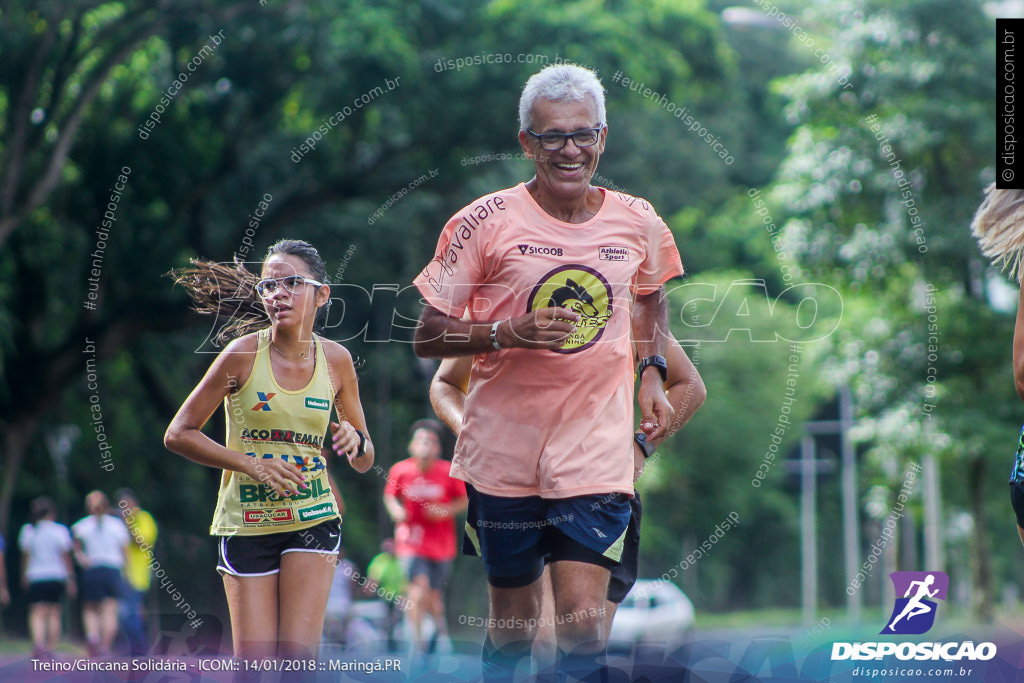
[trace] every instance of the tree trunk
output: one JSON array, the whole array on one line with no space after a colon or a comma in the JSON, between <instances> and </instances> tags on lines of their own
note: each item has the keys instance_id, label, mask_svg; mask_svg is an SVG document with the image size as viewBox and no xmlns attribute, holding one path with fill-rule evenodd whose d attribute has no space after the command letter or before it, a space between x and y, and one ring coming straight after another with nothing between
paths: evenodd
<instances>
[{"instance_id":1,"label":"tree trunk","mask_svg":"<svg viewBox=\"0 0 1024 683\"><path fill-rule=\"evenodd\" d=\"M974 532L972 536L972 576L976 591L975 611L977 619L982 623L992 623L994 614L991 556L988 530L985 521L985 506L984 489L985 475L987 468L983 457L975 457L970 460L968 466L968 478L970 490L971 509L974 522Z\"/></svg>"},{"instance_id":2,"label":"tree trunk","mask_svg":"<svg viewBox=\"0 0 1024 683\"><path fill-rule=\"evenodd\" d=\"M11 503L14 495L15 485L26 452L37 430L39 419L36 417L9 423L3 428L2 437L4 451L3 456L3 477L0 484L0 534L10 539L9 528Z\"/></svg>"}]
</instances>

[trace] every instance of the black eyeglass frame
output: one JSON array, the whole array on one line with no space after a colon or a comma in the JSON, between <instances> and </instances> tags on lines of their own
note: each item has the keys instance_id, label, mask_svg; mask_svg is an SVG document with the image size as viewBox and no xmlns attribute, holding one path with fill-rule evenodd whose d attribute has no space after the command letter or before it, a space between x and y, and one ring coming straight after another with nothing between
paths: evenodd
<instances>
[{"instance_id":1,"label":"black eyeglass frame","mask_svg":"<svg viewBox=\"0 0 1024 683\"><path fill-rule=\"evenodd\" d=\"M571 137L575 145L580 148L590 147L596 144L600 141L600 133L606 126L602 123L595 127L580 130L569 133L557 133L553 132L545 133L537 133L529 129L525 132L537 139L541 146L546 151L559 151L564 148L567 142ZM574 137L584 133L596 133L594 141L587 144L582 144ZM543 141L543 137L560 137L562 140L561 145L554 147L546 147Z\"/></svg>"}]
</instances>

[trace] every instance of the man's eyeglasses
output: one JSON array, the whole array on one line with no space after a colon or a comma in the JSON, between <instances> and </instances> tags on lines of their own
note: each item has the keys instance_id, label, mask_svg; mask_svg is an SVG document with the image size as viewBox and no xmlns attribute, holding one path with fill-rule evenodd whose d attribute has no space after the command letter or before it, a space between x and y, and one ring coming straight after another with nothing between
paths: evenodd
<instances>
[{"instance_id":1,"label":"man's eyeglasses","mask_svg":"<svg viewBox=\"0 0 1024 683\"><path fill-rule=\"evenodd\" d=\"M279 284L285 288L288 292L293 293L298 289L308 284L317 287L324 286L321 282L298 275L275 278L269 278L263 279L256 283L255 290L258 296L262 298L267 298L273 295L277 290Z\"/></svg>"},{"instance_id":2,"label":"man's eyeglasses","mask_svg":"<svg viewBox=\"0 0 1024 683\"><path fill-rule=\"evenodd\" d=\"M562 149L570 138L571 138L577 147L587 147L592 146L598 142L601 130L604 128L604 123L594 128L580 130L572 133L543 133L539 134L531 130L527 130L528 134L538 139L542 148L547 151L557 151Z\"/></svg>"}]
</instances>

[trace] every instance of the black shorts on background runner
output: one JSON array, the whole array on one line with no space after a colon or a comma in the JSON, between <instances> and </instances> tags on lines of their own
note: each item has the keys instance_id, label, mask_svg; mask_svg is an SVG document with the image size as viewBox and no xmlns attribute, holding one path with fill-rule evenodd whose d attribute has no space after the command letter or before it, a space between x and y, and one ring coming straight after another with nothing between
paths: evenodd
<instances>
[{"instance_id":1,"label":"black shorts on background runner","mask_svg":"<svg viewBox=\"0 0 1024 683\"><path fill-rule=\"evenodd\" d=\"M630 518L627 528L620 563L612 568L607 597L608 601L620 604L636 582L638 575L638 561L642 512L641 500L638 492L634 490L634 497L629 501L630 507Z\"/></svg>"}]
</instances>

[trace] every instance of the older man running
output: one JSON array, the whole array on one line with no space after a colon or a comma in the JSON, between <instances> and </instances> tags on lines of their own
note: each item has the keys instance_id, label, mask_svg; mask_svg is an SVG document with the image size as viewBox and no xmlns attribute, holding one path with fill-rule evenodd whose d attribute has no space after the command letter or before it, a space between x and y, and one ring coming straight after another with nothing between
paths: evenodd
<instances>
[{"instance_id":1,"label":"older man running","mask_svg":"<svg viewBox=\"0 0 1024 683\"><path fill-rule=\"evenodd\" d=\"M529 79L520 98L520 145L535 164L536 175L525 183L481 197L457 213L444 228L434 257L414 282L426 301L415 340L416 353L426 357L475 356L451 475L466 481L469 504L465 550L481 555L489 583L490 619L483 655L485 680L508 680L536 636L544 560L549 558L556 613L561 616L556 632L562 670L576 675L596 668L605 644L603 609L611 567L620 561L633 491L633 348L631 334L639 355L641 429L651 438L660 439L672 422L672 409L664 393L667 316L664 282L684 272L669 228L645 200L590 185L608 135L603 88L593 71L572 64L549 66Z\"/></svg>"}]
</instances>

